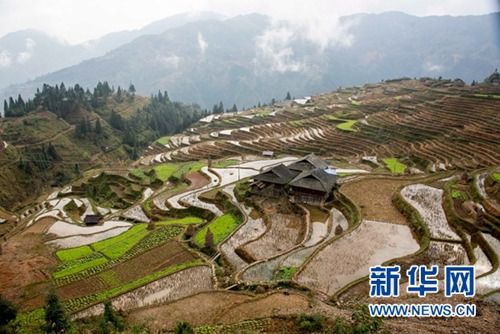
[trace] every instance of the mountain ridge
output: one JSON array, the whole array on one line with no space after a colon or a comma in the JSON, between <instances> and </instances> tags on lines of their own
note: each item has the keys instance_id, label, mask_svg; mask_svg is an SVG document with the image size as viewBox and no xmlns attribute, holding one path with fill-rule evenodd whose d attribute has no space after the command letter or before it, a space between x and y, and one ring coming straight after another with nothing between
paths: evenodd
<instances>
[{"instance_id":1,"label":"mountain ridge","mask_svg":"<svg viewBox=\"0 0 500 334\"><path fill-rule=\"evenodd\" d=\"M500 65L500 46L494 42L498 38L494 23L499 20L500 13L476 16L453 17L449 16L418 17L397 12L366 14L344 17L325 28L321 24L297 22L274 22L264 15L250 14L219 21L209 20L192 22L166 31L160 34L142 36L109 52L105 55L40 77L31 82L5 90L2 95L6 96L33 90L42 83L79 83L85 85L105 80L116 86L126 86L133 81L140 93L146 95L165 89L177 99L196 103L207 108L222 101L227 105L237 104L240 109L282 98L289 91L298 96L329 90L333 87L351 86L398 77L439 77L460 78L467 82L482 80Z\"/></svg>"}]
</instances>

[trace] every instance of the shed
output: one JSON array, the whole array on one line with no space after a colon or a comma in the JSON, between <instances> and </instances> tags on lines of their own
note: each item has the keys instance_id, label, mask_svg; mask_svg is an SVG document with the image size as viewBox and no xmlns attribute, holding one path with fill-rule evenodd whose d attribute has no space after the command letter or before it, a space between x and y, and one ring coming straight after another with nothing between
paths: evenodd
<instances>
[{"instance_id":1,"label":"shed","mask_svg":"<svg viewBox=\"0 0 500 334\"><path fill-rule=\"evenodd\" d=\"M95 225L99 224L101 222L102 218L103 217L99 214L89 214L84 217L84 222L86 226Z\"/></svg>"}]
</instances>

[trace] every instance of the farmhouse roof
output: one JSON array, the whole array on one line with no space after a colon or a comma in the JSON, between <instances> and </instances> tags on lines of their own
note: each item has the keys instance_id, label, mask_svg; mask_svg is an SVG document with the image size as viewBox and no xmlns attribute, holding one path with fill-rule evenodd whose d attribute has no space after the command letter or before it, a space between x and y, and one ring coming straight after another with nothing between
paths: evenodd
<instances>
[{"instance_id":1,"label":"farmhouse roof","mask_svg":"<svg viewBox=\"0 0 500 334\"><path fill-rule=\"evenodd\" d=\"M313 153L311 153L305 157L296 161L288 167L289 169L294 170L301 171L310 170L318 168L323 170L328 168L328 164Z\"/></svg>"},{"instance_id":2,"label":"farmhouse roof","mask_svg":"<svg viewBox=\"0 0 500 334\"><path fill-rule=\"evenodd\" d=\"M254 180L277 184L283 184L281 185L287 184L291 180L298 174L291 171L286 167L282 164L279 165L271 168L264 172L253 177Z\"/></svg>"},{"instance_id":3,"label":"farmhouse roof","mask_svg":"<svg viewBox=\"0 0 500 334\"><path fill-rule=\"evenodd\" d=\"M336 184L337 176L328 173L324 170L320 168L316 168L311 170L306 170L301 173L294 179L289 183L293 187L303 188L325 192L330 192L334 188Z\"/></svg>"},{"instance_id":4,"label":"farmhouse roof","mask_svg":"<svg viewBox=\"0 0 500 334\"><path fill-rule=\"evenodd\" d=\"M99 214L89 214L84 217L84 223L88 225L91 224L98 224L102 218L103 217Z\"/></svg>"}]
</instances>

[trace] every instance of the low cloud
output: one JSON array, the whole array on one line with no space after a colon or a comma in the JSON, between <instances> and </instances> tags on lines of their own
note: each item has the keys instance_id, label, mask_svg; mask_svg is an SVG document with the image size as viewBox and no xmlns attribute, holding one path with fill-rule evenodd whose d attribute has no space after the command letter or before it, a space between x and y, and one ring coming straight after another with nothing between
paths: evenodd
<instances>
[{"instance_id":1,"label":"low cloud","mask_svg":"<svg viewBox=\"0 0 500 334\"><path fill-rule=\"evenodd\" d=\"M181 58L175 55L171 56L162 56L158 54L155 59L155 61L159 63L165 67L169 68L174 69L178 68L179 64L180 64Z\"/></svg>"},{"instance_id":2,"label":"low cloud","mask_svg":"<svg viewBox=\"0 0 500 334\"><path fill-rule=\"evenodd\" d=\"M442 65L441 65L428 61L422 67L425 71L432 72L440 72L444 70L446 68Z\"/></svg>"},{"instance_id":3,"label":"low cloud","mask_svg":"<svg viewBox=\"0 0 500 334\"><path fill-rule=\"evenodd\" d=\"M5 50L4 49L1 53L0 51L0 67L2 68L6 68L10 66L12 62L12 60L9 52Z\"/></svg>"},{"instance_id":4,"label":"low cloud","mask_svg":"<svg viewBox=\"0 0 500 334\"><path fill-rule=\"evenodd\" d=\"M297 18L293 20L273 20L268 28L261 35L256 38L257 56L256 63L263 61L268 65L270 70L283 73L288 71L295 72L308 70L307 59L301 59L294 50L294 45L306 45L306 47L316 48L317 52L323 52L329 48L340 48L350 47L354 42L354 37L349 31L350 27L356 23L356 21L345 22L341 23L337 18L326 15L324 18L318 19L318 17Z\"/></svg>"},{"instance_id":5,"label":"low cloud","mask_svg":"<svg viewBox=\"0 0 500 334\"><path fill-rule=\"evenodd\" d=\"M275 71L282 73L289 71L293 72L297 72L305 69L305 64L294 59L294 52L290 44L294 38L294 34L293 30L285 26L274 27L265 31L262 35L258 36L256 40L256 44L258 51L258 55L264 62L269 63L271 71Z\"/></svg>"},{"instance_id":6,"label":"low cloud","mask_svg":"<svg viewBox=\"0 0 500 334\"><path fill-rule=\"evenodd\" d=\"M23 64L33 57L34 53L34 49L36 44L34 40L30 38L25 38L25 43L26 51L25 51L18 53L17 60L18 63Z\"/></svg>"},{"instance_id":7,"label":"low cloud","mask_svg":"<svg viewBox=\"0 0 500 334\"><path fill-rule=\"evenodd\" d=\"M198 43L199 47L202 54L203 55L205 54L205 50L208 48L208 44L205 40L201 32L198 32L198 37L197 35Z\"/></svg>"}]
</instances>

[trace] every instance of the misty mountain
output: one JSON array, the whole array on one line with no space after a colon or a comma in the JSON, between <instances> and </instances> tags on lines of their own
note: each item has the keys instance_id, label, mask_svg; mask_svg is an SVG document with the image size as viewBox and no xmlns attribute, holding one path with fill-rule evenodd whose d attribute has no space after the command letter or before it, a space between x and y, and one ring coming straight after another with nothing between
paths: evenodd
<instances>
[{"instance_id":1,"label":"misty mountain","mask_svg":"<svg viewBox=\"0 0 500 334\"><path fill-rule=\"evenodd\" d=\"M259 14L245 15L226 20L204 20L181 25L156 35L144 35L111 51L107 54L41 77L31 82L3 93L15 96L19 92L32 92L44 82L52 84L61 83L93 86L98 81L107 81L112 85L126 87L133 82L139 94L149 94L166 89L174 99L197 103L208 108L222 100L227 108L236 103L239 108L250 107L260 102L269 102L272 98L283 99L289 90L295 97L332 90L340 86L349 86L399 77L431 77L460 78L469 83L473 80L481 81L500 66L500 48L498 27L500 13L478 16L452 17L448 16L416 17L397 12L379 14L358 14L337 20L326 18L322 21L278 22Z\"/></svg>"},{"instance_id":2,"label":"misty mountain","mask_svg":"<svg viewBox=\"0 0 500 334\"><path fill-rule=\"evenodd\" d=\"M39 31L29 29L8 34L0 39L0 88L34 79L39 76L59 70L79 63L84 60L102 56L108 52L141 36L149 34L157 34L198 20L219 19L225 18L221 15L208 12L178 14L152 23L138 30L116 32L105 35L100 38L76 45L70 45Z\"/></svg>"}]
</instances>

